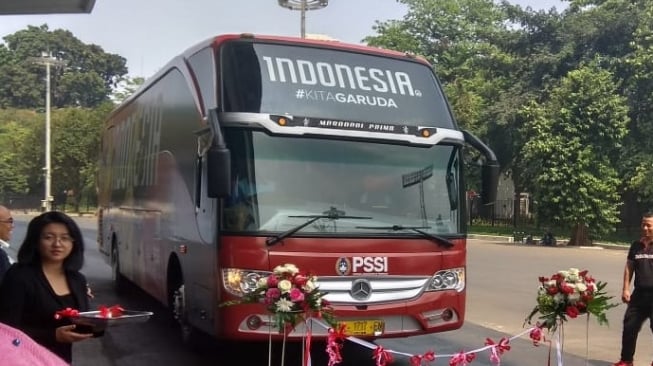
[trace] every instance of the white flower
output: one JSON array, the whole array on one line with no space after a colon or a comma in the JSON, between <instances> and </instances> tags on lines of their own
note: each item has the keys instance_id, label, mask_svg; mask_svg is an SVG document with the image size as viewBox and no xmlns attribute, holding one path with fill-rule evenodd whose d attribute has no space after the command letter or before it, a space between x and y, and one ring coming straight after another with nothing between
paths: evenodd
<instances>
[{"instance_id":1,"label":"white flower","mask_svg":"<svg viewBox=\"0 0 653 366\"><path fill-rule=\"evenodd\" d=\"M293 302L284 298L280 298L275 304L277 311L284 312L289 312L292 310Z\"/></svg>"},{"instance_id":2,"label":"white flower","mask_svg":"<svg viewBox=\"0 0 653 366\"><path fill-rule=\"evenodd\" d=\"M553 298L554 301L559 304L565 302L565 295L561 293L558 293L554 295Z\"/></svg>"},{"instance_id":3,"label":"white flower","mask_svg":"<svg viewBox=\"0 0 653 366\"><path fill-rule=\"evenodd\" d=\"M279 265L274 268L273 271L276 275L281 275L285 273L286 271L284 266Z\"/></svg>"},{"instance_id":4,"label":"white flower","mask_svg":"<svg viewBox=\"0 0 653 366\"><path fill-rule=\"evenodd\" d=\"M563 270L561 270L557 273L563 276L563 278L565 278L569 275L569 271Z\"/></svg>"},{"instance_id":5,"label":"white flower","mask_svg":"<svg viewBox=\"0 0 653 366\"><path fill-rule=\"evenodd\" d=\"M316 289L316 284L312 281L310 280L306 282L304 286L302 286L302 288L305 292L309 292L309 293Z\"/></svg>"},{"instance_id":6,"label":"white flower","mask_svg":"<svg viewBox=\"0 0 653 366\"><path fill-rule=\"evenodd\" d=\"M295 265L291 264L285 264L282 266L276 266L273 270L275 274L280 275L288 273L288 274L293 275L297 274L299 271L297 267Z\"/></svg>"},{"instance_id":7,"label":"white flower","mask_svg":"<svg viewBox=\"0 0 653 366\"><path fill-rule=\"evenodd\" d=\"M267 288L267 282L268 278L266 277L261 277L257 282L257 288Z\"/></svg>"},{"instance_id":8,"label":"white flower","mask_svg":"<svg viewBox=\"0 0 653 366\"><path fill-rule=\"evenodd\" d=\"M285 267L286 271L292 275L298 274L299 270L295 265L291 264L285 264Z\"/></svg>"},{"instance_id":9,"label":"white flower","mask_svg":"<svg viewBox=\"0 0 653 366\"><path fill-rule=\"evenodd\" d=\"M580 294L576 292L573 293L568 295L568 300L571 302L577 302L580 298Z\"/></svg>"},{"instance_id":10,"label":"white flower","mask_svg":"<svg viewBox=\"0 0 653 366\"><path fill-rule=\"evenodd\" d=\"M578 282L580 279L580 273L579 269L575 268L570 268L570 269L567 274L566 279L567 281L572 282Z\"/></svg>"},{"instance_id":11,"label":"white flower","mask_svg":"<svg viewBox=\"0 0 653 366\"><path fill-rule=\"evenodd\" d=\"M587 290L587 286L584 283L580 282L576 284L576 287L579 292L583 292Z\"/></svg>"},{"instance_id":12,"label":"white flower","mask_svg":"<svg viewBox=\"0 0 653 366\"><path fill-rule=\"evenodd\" d=\"M278 284L278 286L279 290L283 293L285 293L289 292L292 287L292 283L290 281L286 280L281 280Z\"/></svg>"}]
</instances>

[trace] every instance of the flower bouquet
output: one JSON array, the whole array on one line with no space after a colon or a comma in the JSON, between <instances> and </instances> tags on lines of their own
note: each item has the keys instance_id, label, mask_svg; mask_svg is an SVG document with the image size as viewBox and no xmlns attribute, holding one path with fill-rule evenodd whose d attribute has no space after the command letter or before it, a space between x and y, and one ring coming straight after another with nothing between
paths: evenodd
<instances>
[{"instance_id":1,"label":"flower bouquet","mask_svg":"<svg viewBox=\"0 0 653 366\"><path fill-rule=\"evenodd\" d=\"M580 271L573 267L568 270L561 270L549 277L539 277L540 284L537 295L537 304L525 320L530 324L534 315L540 313L538 327L554 332L559 324L563 322L582 314L594 315L600 325L608 324L606 313L609 309L619 305L611 302L612 296L608 296L604 290L607 283L598 281L588 275L588 270Z\"/></svg>"},{"instance_id":2,"label":"flower bouquet","mask_svg":"<svg viewBox=\"0 0 653 366\"><path fill-rule=\"evenodd\" d=\"M334 324L333 310L327 301L323 298L327 293L320 291L316 276L302 272L293 264L285 264L274 268L273 273L266 277L262 277L258 280L256 288L251 292L244 295L242 299L225 303L223 305L230 305L248 303L263 303L269 312L273 315L274 323L278 330L286 332L293 329L298 323L305 320L309 317L321 318L330 324Z\"/></svg>"}]
</instances>

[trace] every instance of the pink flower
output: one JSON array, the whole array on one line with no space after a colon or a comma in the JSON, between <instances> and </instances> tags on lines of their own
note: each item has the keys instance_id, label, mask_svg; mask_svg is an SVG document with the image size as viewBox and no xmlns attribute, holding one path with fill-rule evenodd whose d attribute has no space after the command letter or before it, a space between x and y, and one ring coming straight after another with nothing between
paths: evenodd
<instances>
[{"instance_id":1,"label":"pink flower","mask_svg":"<svg viewBox=\"0 0 653 366\"><path fill-rule=\"evenodd\" d=\"M275 302L281 295L281 291L277 288L270 288L266 291L265 296L265 304L269 305Z\"/></svg>"},{"instance_id":2,"label":"pink flower","mask_svg":"<svg viewBox=\"0 0 653 366\"><path fill-rule=\"evenodd\" d=\"M293 281L294 284L300 287L305 285L308 280L308 277L302 274L298 274L294 276Z\"/></svg>"},{"instance_id":3,"label":"pink flower","mask_svg":"<svg viewBox=\"0 0 653 366\"><path fill-rule=\"evenodd\" d=\"M289 293L291 301L295 302L299 302L303 301L305 297L304 296L303 292L300 289L296 288L292 288Z\"/></svg>"},{"instance_id":4,"label":"pink flower","mask_svg":"<svg viewBox=\"0 0 653 366\"><path fill-rule=\"evenodd\" d=\"M270 275L267 279L267 286L270 288L277 287L279 282L277 277L274 275Z\"/></svg>"}]
</instances>

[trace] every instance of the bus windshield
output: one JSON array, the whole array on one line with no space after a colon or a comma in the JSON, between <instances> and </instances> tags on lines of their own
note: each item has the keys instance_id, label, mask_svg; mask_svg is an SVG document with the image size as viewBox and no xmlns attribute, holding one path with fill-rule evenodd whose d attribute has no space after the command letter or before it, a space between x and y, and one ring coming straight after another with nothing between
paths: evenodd
<instances>
[{"instance_id":1,"label":"bus windshield","mask_svg":"<svg viewBox=\"0 0 653 366\"><path fill-rule=\"evenodd\" d=\"M279 115L290 114L296 116L334 120L373 122L405 126L417 126L455 129L454 123L438 82L431 67L414 60L384 57L356 52L304 46L260 43L240 40L227 43L220 49L220 63L223 112L241 112Z\"/></svg>"},{"instance_id":2,"label":"bus windshield","mask_svg":"<svg viewBox=\"0 0 653 366\"><path fill-rule=\"evenodd\" d=\"M436 234L459 233L458 212L458 146L438 145L425 148L397 145L310 138L273 137L261 131L238 128L225 128L225 137L232 156L232 195L224 200L224 213L221 225L224 231L237 232L283 232L297 227L315 215L327 215L335 210L344 218L321 218L301 229L299 234L334 234L339 235L392 233L398 235L410 234L413 228Z\"/></svg>"}]
</instances>

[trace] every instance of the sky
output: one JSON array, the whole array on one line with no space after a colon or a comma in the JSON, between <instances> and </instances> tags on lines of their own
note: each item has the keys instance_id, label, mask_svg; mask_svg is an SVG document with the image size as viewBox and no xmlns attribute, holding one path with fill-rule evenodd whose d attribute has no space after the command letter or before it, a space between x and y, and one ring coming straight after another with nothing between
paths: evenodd
<instances>
[{"instance_id":1,"label":"sky","mask_svg":"<svg viewBox=\"0 0 653 366\"><path fill-rule=\"evenodd\" d=\"M69 30L84 43L99 45L106 52L117 54L126 58L130 76L150 77L175 56L195 44L218 34L231 33L248 33L290 36L299 36L301 27L300 12L280 7L277 0L97 0L91 14L68 14L0 16L0 38L25 28L29 25L39 26L47 23L50 30L61 29ZM367 36L375 34L372 28L377 20L402 19L406 12L406 7L395 0L331 0L326 8L306 12L306 33L325 34L344 42L359 43ZM560 10L566 6L559 0L511 0L510 2L535 9L549 9L554 6Z\"/></svg>"}]
</instances>

